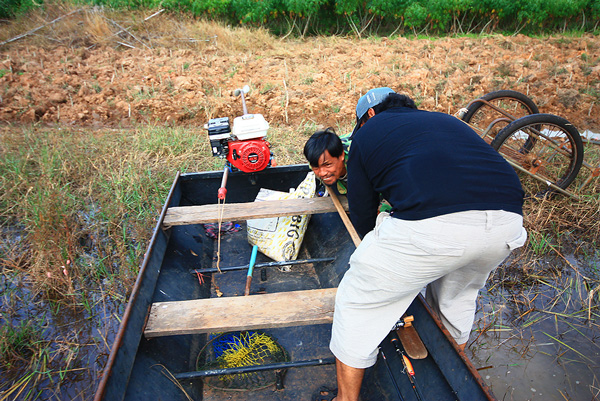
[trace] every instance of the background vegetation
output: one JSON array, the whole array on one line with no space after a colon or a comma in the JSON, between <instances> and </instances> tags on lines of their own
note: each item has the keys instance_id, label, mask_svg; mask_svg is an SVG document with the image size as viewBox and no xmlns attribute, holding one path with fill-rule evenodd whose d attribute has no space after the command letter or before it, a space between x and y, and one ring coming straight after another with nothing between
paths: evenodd
<instances>
[{"instance_id":1,"label":"background vegetation","mask_svg":"<svg viewBox=\"0 0 600 401\"><path fill-rule=\"evenodd\" d=\"M294 33L301 36L309 34L340 34L353 33L358 36L377 34L385 35L401 32L432 34L457 34L487 32L501 32L537 34L574 30L586 32L597 32L600 22L600 0L546 0L524 1L502 0L372 0L366 1L350 0L346 1L324 0L74 0L77 2L123 9L164 8L173 11L190 13L198 17L206 17L234 25L248 24L267 28L277 35ZM0 18L11 18L32 9L45 6L43 1L29 0L0 0Z\"/></svg>"}]
</instances>

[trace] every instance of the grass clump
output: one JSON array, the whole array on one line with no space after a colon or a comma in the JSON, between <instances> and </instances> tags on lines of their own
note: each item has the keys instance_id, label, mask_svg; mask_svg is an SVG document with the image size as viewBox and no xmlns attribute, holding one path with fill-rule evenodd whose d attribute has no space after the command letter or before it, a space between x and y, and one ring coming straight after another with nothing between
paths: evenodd
<instances>
[{"instance_id":1,"label":"grass clump","mask_svg":"<svg viewBox=\"0 0 600 401\"><path fill-rule=\"evenodd\" d=\"M0 365L5 369L9 369L18 364L27 363L29 359L34 353L36 348L36 343L41 339L41 329L30 321L22 321L15 325L5 322L0 328Z\"/></svg>"},{"instance_id":2,"label":"grass clump","mask_svg":"<svg viewBox=\"0 0 600 401\"><path fill-rule=\"evenodd\" d=\"M153 227L177 170L184 172L221 168L222 162L211 157L207 139L195 130L155 127L138 128L131 130L100 130L96 131L28 126L5 126L0 129L0 340L0 370L7 374L5 383L0 386L0 398L26 394L22 399L32 399L68 379L85 375L93 377L84 381L88 386L94 384L93 363L86 362L86 357L101 364L108 351L108 329L118 327L118 318L129 295ZM33 316L30 323L21 323L23 316ZM40 327L49 327L49 332L41 332Z\"/></svg>"}]
</instances>

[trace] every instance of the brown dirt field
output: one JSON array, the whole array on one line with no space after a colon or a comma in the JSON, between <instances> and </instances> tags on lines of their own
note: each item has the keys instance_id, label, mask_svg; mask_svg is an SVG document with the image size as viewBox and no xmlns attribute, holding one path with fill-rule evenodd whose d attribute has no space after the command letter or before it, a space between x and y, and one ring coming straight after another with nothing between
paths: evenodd
<instances>
[{"instance_id":1,"label":"brown dirt field","mask_svg":"<svg viewBox=\"0 0 600 401\"><path fill-rule=\"evenodd\" d=\"M228 29L215 24L162 14L149 20L135 23L130 32L117 35L113 16L101 16L104 25L91 21L94 14L88 10L68 17L68 26L52 25L22 39L0 46L0 121L7 123L38 123L62 126L95 127L128 127L140 124L202 126L212 117L241 115L241 102L231 95L231 91L246 84L252 89L247 98L249 112L263 114L271 125L294 128L307 124L348 129L353 120L354 107L359 96L372 87L387 86L413 97L422 109L439 111L453 114L479 96L497 89L513 89L529 95L538 105L541 112L556 114L568 119L580 130L600 131L600 38L593 36L544 38L489 36L431 39L383 38L358 39L334 37L280 40L270 36L262 30ZM12 24L0 36L0 43L42 23L33 21L28 27Z\"/></svg>"}]
</instances>

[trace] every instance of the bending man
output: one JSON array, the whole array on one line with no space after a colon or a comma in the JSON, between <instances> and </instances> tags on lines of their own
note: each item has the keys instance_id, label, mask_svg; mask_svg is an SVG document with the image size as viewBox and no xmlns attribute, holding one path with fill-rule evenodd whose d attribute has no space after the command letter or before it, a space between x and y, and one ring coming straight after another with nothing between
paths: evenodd
<instances>
[{"instance_id":1,"label":"bending man","mask_svg":"<svg viewBox=\"0 0 600 401\"><path fill-rule=\"evenodd\" d=\"M352 135L352 145L347 162L348 196L351 220L363 240L350 259L350 267L341 281L337 293L330 347L337 360L338 401L357 400L365 369L376 363L378 346L423 287L427 286L427 301L439 315L448 330L462 348L467 343L474 319L476 298L491 272L516 248L522 246L526 239L522 216L523 192L518 177L510 165L466 124L451 115L418 110L412 99L386 88L376 88L361 97L356 107L357 123ZM390 213L377 213L381 195L389 202L392 208Z\"/></svg>"}]
</instances>

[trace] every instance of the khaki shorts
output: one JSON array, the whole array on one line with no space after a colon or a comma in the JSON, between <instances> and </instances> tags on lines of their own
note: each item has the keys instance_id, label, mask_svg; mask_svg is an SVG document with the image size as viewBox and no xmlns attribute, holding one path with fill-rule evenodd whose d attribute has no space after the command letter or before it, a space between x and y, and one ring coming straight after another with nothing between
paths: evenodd
<instances>
[{"instance_id":1,"label":"khaki shorts","mask_svg":"<svg viewBox=\"0 0 600 401\"><path fill-rule=\"evenodd\" d=\"M350 267L341 282L337 291L330 349L337 358L346 365L357 368L366 368L375 364L378 346L423 287L427 286L427 299L458 343L462 344L468 340L475 313L475 304L479 289L483 287L489 275L513 250L525 243L527 235L522 225L522 216L511 212L493 210L460 212L417 221L400 220L383 213L379 214L375 229L367 234L350 259Z\"/></svg>"}]
</instances>

